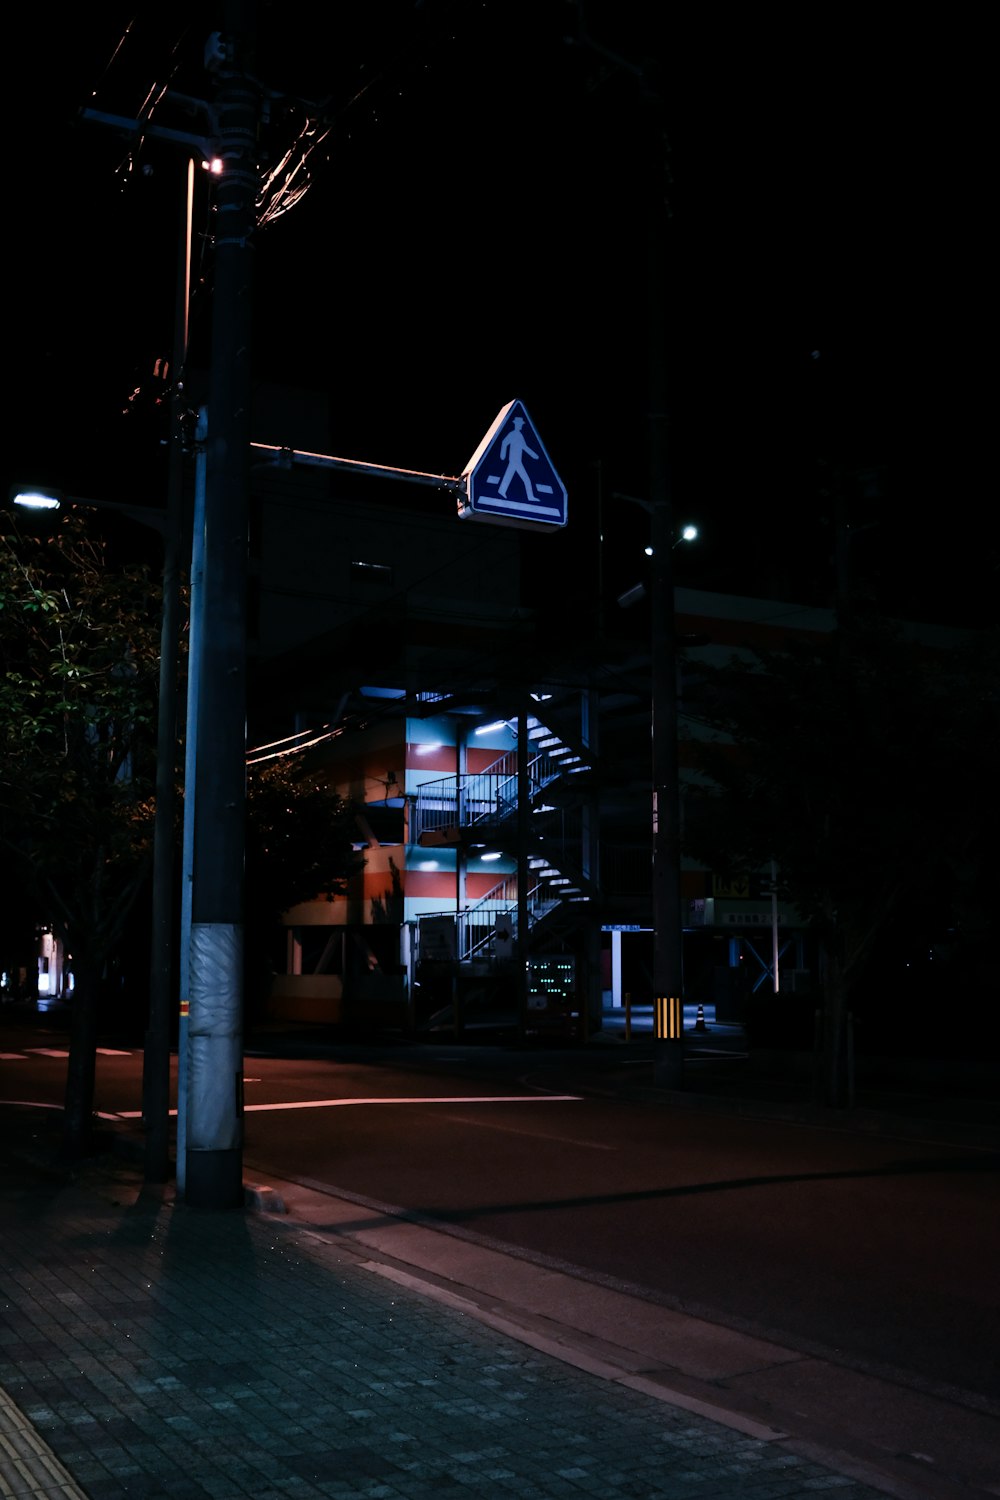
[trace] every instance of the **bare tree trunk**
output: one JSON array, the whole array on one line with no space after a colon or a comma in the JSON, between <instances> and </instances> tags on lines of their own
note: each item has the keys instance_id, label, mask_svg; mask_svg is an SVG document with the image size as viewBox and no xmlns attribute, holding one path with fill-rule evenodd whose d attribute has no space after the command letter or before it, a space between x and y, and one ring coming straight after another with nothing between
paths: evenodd
<instances>
[{"instance_id":1,"label":"bare tree trunk","mask_svg":"<svg viewBox=\"0 0 1000 1500\"><path fill-rule=\"evenodd\" d=\"M836 935L824 952L823 975L823 1010L821 1026L821 1101L831 1108L844 1108L848 1101L847 1016L847 988L845 972L837 947Z\"/></svg>"},{"instance_id":2,"label":"bare tree trunk","mask_svg":"<svg viewBox=\"0 0 1000 1500\"><path fill-rule=\"evenodd\" d=\"M93 1148L93 1114L95 1079L99 967L87 956L74 954L75 981L71 1009L70 1043L64 1102L62 1154L70 1162L81 1160Z\"/></svg>"}]
</instances>

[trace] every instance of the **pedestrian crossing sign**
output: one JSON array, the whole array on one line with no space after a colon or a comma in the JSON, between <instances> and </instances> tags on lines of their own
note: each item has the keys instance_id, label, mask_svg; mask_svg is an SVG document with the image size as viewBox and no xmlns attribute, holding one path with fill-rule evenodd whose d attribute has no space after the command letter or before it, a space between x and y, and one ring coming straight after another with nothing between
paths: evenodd
<instances>
[{"instance_id":1,"label":"pedestrian crossing sign","mask_svg":"<svg viewBox=\"0 0 1000 1500\"><path fill-rule=\"evenodd\" d=\"M458 512L461 519L475 519L518 528L550 531L565 526L567 519L567 493L522 403L515 399L503 407L463 471L464 493L459 497Z\"/></svg>"}]
</instances>

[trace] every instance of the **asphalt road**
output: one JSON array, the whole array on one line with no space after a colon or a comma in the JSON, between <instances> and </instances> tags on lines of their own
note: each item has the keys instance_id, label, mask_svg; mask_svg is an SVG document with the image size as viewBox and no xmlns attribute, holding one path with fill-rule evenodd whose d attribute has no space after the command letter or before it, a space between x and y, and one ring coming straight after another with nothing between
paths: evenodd
<instances>
[{"instance_id":1,"label":"asphalt road","mask_svg":"<svg viewBox=\"0 0 1000 1500\"><path fill-rule=\"evenodd\" d=\"M1000 1282L996 1275L1000 1196L999 1156L985 1146L836 1129L568 1094L542 1055L441 1046L378 1054L342 1048L330 1057L247 1056L245 1158L257 1175L301 1182L421 1216L609 1287L640 1291L644 1298L983 1410L1000 1398ZM65 1064L58 1032L0 1034L0 1099L59 1105ZM99 1053L97 1108L117 1117L137 1115L141 1099L141 1053L124 1046Z\"/></svg>"}]
</instances>

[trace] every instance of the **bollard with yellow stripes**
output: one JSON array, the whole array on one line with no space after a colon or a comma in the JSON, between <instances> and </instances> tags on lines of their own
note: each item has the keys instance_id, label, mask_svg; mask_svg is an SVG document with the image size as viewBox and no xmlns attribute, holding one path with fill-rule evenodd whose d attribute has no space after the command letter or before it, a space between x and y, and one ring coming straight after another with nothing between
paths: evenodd
<instances>
[{"instance_id":1,"label":"bollard with yellow stripes","mask_svg":"<svg viewBox=\"0 0 1000 1500\"><path fill-rule=\"evenodd\" d=\"M654 1031L656 1039L665 1040L681 1040L683 1031L683 1013L681 996L655 996L654 1001Z\"/></svg>"},{"instance_id":2,"label":"bollard with yellow stripes","mask_svg":"<svg viewBox=\"0 0 1000 1500\"><path fill-rule=\"evenodd\" d=\"M675 1090L683 1088L684 1073L683 1005L681 996L654 996L654 1043L653 1080L655 1086Z\"/></svg>"}]
</instances>

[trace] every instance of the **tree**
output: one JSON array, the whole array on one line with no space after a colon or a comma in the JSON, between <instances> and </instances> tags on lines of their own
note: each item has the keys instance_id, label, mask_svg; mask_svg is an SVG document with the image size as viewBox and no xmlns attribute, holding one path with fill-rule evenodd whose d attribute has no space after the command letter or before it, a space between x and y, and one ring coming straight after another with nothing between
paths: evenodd
<instances>
[{"instance_id":1,"label":"tree","mask_svg":"<svg viewBox=\"0 0 1000 1500\"><path fill-rule=\"evenodd\" d=\"M77 508L68 508L34 531L6 514L0 539L0 644L4 664L0 684L4 753L0 784L0 838L10 864L73 957L74 989L62 1149L71 1160L85 1153L91 1142L98 994L102 977L119 944L148 872L152 846L155 733L159 646L159 586L145 566L116 563Z\"/></svg>"},{"instance_id":2,"label":"tree","mask_svg":"<svg viewBox=\"0 0 1000 1500\"><path fill-rule=\"evenodd\" d=\"M147 889L152 859L161 604L161 587L144 565L119 562L84 510L70 508L29 523L5 513L0 531L0 702L4 751L0 780L0 843L5 851L4 884L17 892L18 930L27 912L47 920L72 956L74 983L62 1150L71 1161L87 1153L91 1140L100 985L119 957L138 896ZM266 976L268 945L285 909L322 891L337 894L364 859L353 852L353 807L305 768L302 755L279 757L248 772L246 871L247 982L251 993ZM10 928L15 902L6 902L4 923Z\"/></svg>"},{"instance_id":3,"label":"tree","mask_svg":"<svg viewBox=\"0 0 1000 1500\"><path fill-rule=\"evenodd\" d=\"M295 904L316 898L320 894L342 894L350 877L363 867L363 856L355 852L352 841L357 838L353 805L309 769L302 754L279 757L248 768L247 793L245 963L248 997L251 1001L265 989L271 974L269 959L271 942L279 930L282 914Z\"/></svg>"},{"instance_id":4,"label":"tree","mask_svg":"<svg viewBox=\"0 0 1000 1500\"><path fill-rule=\"evenodd\" d=\"M778 865L781 887L818 938L823 1009L820 1084L827 1104L844 1105L847 1088L846 1016L881 934L908 909L926 911L928 895L957 922L975 910L975 892L997 833L991 782L997 760L997 645L980 636L971 647L928 650L876 615L853 612L849 623L825 637L789 640L781 650L757 651L704 674L699 715L711 735L692 744L701 776L686 792L685 850L698 860L720 870L750 872Z\"/></svg>"}]
</instances>

